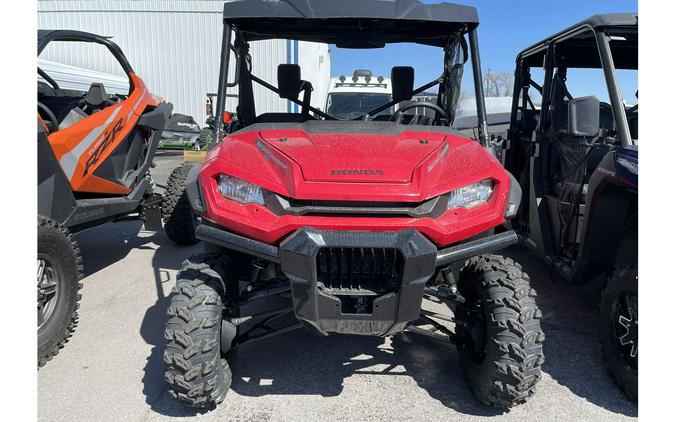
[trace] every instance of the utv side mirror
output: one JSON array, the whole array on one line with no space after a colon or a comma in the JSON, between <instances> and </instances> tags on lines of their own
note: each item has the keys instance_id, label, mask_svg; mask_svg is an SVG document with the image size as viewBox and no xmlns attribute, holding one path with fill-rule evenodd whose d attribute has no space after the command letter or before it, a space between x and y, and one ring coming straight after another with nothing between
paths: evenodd
<instances>
[{"instance_id":1,"label":"utv side mirror","mask_svg":"<svg viewBox=\"0 0 675 422\"><path fill-rule=\"evenodd\" d=\"M392 96L393 100L398 102L402 101L411 100L414 87L414 68L407 66L397 66L392 68L391 74Z\"/></svg>"},{"instance_id":2,"label":"utv side mirror","mask_svg":"<svg viewBox=\"0 0 675 422\"><path fill-rule=\"evenodd\" d=\"M594 96L573 98L568 105L568 131L569 135L580 137L594 137L598 135L600 127L600 104L598 99Z\"/></svg>"},{"instance_id":3,"label":"utv side mirror","mask_svg":"<svg viewBox=\"0 0 675 422\"><path fill-rule=\"evenodd\" d=\"M290 64L280 64L278 67L278 84L279 96L284 99L297 99L302 85L300 65Z\"/></svg>"}]
</instances>

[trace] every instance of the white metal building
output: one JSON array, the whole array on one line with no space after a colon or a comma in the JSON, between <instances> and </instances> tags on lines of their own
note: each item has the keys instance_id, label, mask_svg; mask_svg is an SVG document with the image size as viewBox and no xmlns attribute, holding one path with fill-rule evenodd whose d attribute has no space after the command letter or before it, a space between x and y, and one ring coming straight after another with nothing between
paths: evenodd
<instances>
[{"instance_id":1,"label":"white metal building","mask_svg":"<svg viewBox=\"0 0 675 422\"><path fill-rule=\"evenodd\" d=\"M135 71L146 83L152 92L165 98L174 104L174 112L192 115L200 125L204 123L206 94L217 92L222 31L223 0L38 0L38 29L74 29L109 36L121 47ZM310 81L314 87L312 106L323 109L329 84L331 63L328 46L324 44L279 40L251 42L251 50L253 73L276 86L276 68L280 63L296 63L301 66L303 79ZM112 74L116 66L107 55L94 58L68 52L60 48L54 48L44 52L41 58L73 66L89 65L89 69ZM281 99L274 93L254 83L254 88L257 112L287 111L296 107ZM227 110L234 111L234 102L228 99Z\"/></svg>"}]
</instances>

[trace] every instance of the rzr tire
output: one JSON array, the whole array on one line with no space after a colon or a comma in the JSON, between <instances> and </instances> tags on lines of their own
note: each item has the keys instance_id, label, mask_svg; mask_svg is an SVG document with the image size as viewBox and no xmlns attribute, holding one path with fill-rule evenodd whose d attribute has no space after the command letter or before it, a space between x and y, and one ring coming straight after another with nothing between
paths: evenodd
<instances>
[{"instance_id":1,"label":"rzr tire","mask_svg":"<svg viewBox=\"0 0 675 422\"><path fill-rule=\"evenodd\" d=\"M195 233L196 226L195 217L185 191L185 185L188 174L193 165L183 165L173 170L167 182L167 186L166 191L162 199L162 207L161 211L164 222L164 228L167 235L174 242L181 245L191 245L198 242Z\"/></svg>"},{"instance_id":2,"label":"rzr tire","mask_svg":"<svg viewBox=\"0 0 675 422\"><path fill-rule=\"evenodd\" d=\"M38 368L44 365L56 355L73 334L78 321L78 311L80 298L79 289L83 286L80 282L82 278L82 261L79 248L77 243L68 229L47 218L38 216L38 271L40 271L40 261L44 264L42 271L43 276L38 279ZM49 308L48 315L40 314L41 309ZM44 303L43 308L39 306L40 302ZM40 326L40 318L44 319Z\"/></svg>"},{"instance_id":3,"label":"rzr tire","mask_svg":"<svg viewBox=\"0 0 675 422\"><path fill-rule=\"evenodd\" d=\"M169 393L182 404L191 407L211 407L223 401L231 384L232 376L228 363L221 355L220 331L223 308L222 304L223 290L223 274L227 273L227 259L213 254L200 254L184 262L177 281L167 313L169 317L165 332L166 348L163 356L166 366L165 378L169 386Z\"/></svg>"},{"instance_id":4,"label":"rzr tire","mask_svg":"<svg viewBox=\"0 0 675 422\"><path fill-rule=\"evenodd\" d=\"M602 293L600 305L601 322L600 329L600 338L603 354L610 372L618 385L632 401L638 402L638 360L637 333L638 311L637 307L638 287L638 270L637 265L628 265L615 270ZM622 347L620 338L624 334L628 335ZM618 319L621 314L625 314L622 325ZM628 343L631 339L635 343ZM632 351L635 355L631 356Z\"/></svg>"},{"instance_id":5,"label":"rzr tire","mask_svg":"<svg viewBox=\"0 0 675 422\"><path fill-rule=\"evenodd\" d=\"M536 292L530 286L528 275L522 271L522 267L510 259L495 255L485 255L470 259L460 273L458 286L459 292L467 301L467 305L457 308L457 331L460 362L464 376L476 397L483 403L498 407L511 407L525 402L535 391L535 385L541 377L541 366L544 360L542 346L544 335L540 327L541 312L535 302Z\"/></svg>"}]
</instances>

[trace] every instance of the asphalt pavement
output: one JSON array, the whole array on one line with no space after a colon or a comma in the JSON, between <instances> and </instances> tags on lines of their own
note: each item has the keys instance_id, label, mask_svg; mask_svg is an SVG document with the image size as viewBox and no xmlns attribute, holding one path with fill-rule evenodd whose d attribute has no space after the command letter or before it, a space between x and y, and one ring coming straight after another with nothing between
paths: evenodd
<instances>
[{"instance_id":1,"label":"asphalt pavement","mask_svg":"<svg viewBox=\"0 0 675 422\"><path fill-rule=\"evenodd\" d=\"M498 421L609 421L637 419L637 407L626 399L612 381L603 362L596 336L598 315L592 297L577 288L552 281L546 266L519 246L503 252L523 264L538 294L537 302L543 313L542 326L545 333L543 376L536 393L527 403L509 410L494 409L476 402L462 377L455 347L407 332L388 338L349 336L318 337L301 329L242 347L233 368L233 384L223 404L213 410L199 412L177 405L169 395L163 377L163 334L170 291L183 259L200 250L200 246L177 247L161 232L146 232L139 222L111 223L77 234L83 255L85 275L79 325L68 345L38 373L38 408L40 421L154 421L194 415L200 420L283 421L354 420L474 421L488 418ZM171 169L179 164L181 156L159 155L153 174L158 183L163 183ZM439 306L428 302L424 306Z\"/></svg>"}]
</instances>

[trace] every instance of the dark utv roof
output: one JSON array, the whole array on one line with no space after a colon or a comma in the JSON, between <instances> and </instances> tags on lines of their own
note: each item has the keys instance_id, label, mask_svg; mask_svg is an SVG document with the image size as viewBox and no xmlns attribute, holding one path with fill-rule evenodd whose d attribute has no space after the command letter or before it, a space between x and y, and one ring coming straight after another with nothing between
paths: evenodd
<instances>
[{"instance_id":1,"label":"dark utv roof","mask_svg":"<svg viewBox=\"0 0 675 422\"><path fill-rule=\"evenodd\" d=\"M607 30L617 35L629 35L624 43L612 44L612 53L617 69L637 69L638 17L637 13L610 13L594 15L571 26L523 50L518 56L518 61L523 60L526 65L542 67L547 45L552 42L560 42L559 47L556 48L556 54L560 56L567 56L567 67L594 68L601 67L597 51L597 45L592 33L581 33L584 29L593 30Z\"/></svg>"},{"instance_id":2,"label":"dark utv roof","mask_svg":"<svg viewBox=\"0 0 675 422\"><path fill-rule=\"evenodd\" d=\"M383 34L385 42L414 42L432 45L442 46L458 31L464 31L478 26L478 16L475 8L451 3L425 4L417 0L235 0L224 3L224 21L236 27L239 31L246 32L249 40L280 38L322 42L336 44L345 37L359 33Z\"/></svg>"}]
</instances>

